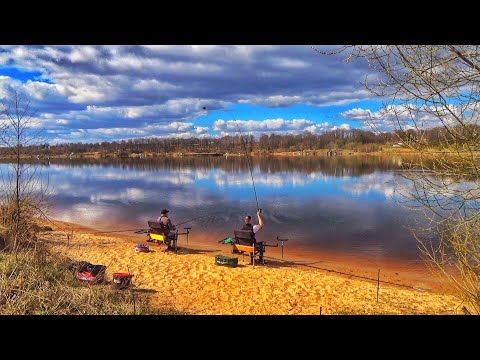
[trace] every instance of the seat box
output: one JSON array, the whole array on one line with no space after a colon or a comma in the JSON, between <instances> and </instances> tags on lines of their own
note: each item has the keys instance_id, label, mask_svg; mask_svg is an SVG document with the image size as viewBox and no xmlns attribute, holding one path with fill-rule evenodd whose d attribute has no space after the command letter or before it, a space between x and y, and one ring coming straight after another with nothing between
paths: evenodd
<instances>
[{"instance_id":1,"label":"seat box","mask_svg":"<svg viewBox=\"0 0 480 360\"><path fill-rule=\"evenodd\" d=\"M237 267L238 265L238 258L236 257L230 257L222 255L216 255L215 258L215 264L222 266L233 267Z\"/></svg>"}]
</instances>

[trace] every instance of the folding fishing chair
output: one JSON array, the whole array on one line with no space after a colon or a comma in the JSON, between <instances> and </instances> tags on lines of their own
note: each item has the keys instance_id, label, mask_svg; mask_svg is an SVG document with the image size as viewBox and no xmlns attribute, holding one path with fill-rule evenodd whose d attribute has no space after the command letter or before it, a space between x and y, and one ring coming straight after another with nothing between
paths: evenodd
<instances>
[{"instance_id":1,"label":"folding fishing chair","mask_svg":"<svg viewBox=\"0 0 480 360\"><path fill-rule=\"evenodd\" d=\"M253 232L248 230L234 230L234 242L232 242L233 250L232 248L232 253L237 254L243 254L241 255L249 254L252 262L253 266L255 265L255 256L259 256L263 264L265 264L265 260L263 256L266 246L265 242L258 242L254 243L253 238Z\"/></svg>"},{"instance_id":2,"label":"folding fishing chair","mask_svg":"<svg viewBox=\"0 0 480 360\"><path fill-rule=\"evenodd\" d=\"M147 242L154 242L161 246L163 251L166 252L173 242L173 249L177 252L178 231L176 231L173 239L169 239L168 236L169 232L169 228L161 222L153 221L148 221L148 225L150 229L148 230L147 235Z\"/></svg>"}]
</instances>

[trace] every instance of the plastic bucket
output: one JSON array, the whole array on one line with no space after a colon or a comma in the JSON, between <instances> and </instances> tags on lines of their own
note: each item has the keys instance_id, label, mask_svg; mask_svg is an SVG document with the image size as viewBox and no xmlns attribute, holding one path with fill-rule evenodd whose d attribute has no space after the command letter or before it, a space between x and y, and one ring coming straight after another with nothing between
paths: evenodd
<instances>
[{"instance_id":1,"label":"plastic bucket","mask_svg":"<svg viewBox=\"0 0 480 360\"><path fill-rule=\"evenodd\" d=\"M133 274L127 273L113 273L112 276L113 276L113 280L112 285L113 283L113 288L120 289L126 288L130 286L132 281Z\"/></svg>"}]
</instances>

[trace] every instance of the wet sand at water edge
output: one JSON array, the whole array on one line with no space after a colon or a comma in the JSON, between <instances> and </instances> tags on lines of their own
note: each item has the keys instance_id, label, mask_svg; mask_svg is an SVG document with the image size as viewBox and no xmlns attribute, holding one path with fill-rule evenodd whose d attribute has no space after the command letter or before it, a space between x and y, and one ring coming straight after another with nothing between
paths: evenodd
<instances>
[{"instance_id":1,"label":"wet sand at water edge","mask_svg":"<svg viewBox=\"0 0 480 360\"><path fill-rule=\"evenodd\" d=\"M146 243L146 234L103 233L75 224L53 221L54 231L42 233L42 237L52 245L52 250L74 259L107 266L107 279L111 281L113 272L130 272L134 274L133 283L137 289L150 292L153 306L168 306L192 314L238 314L244 315L265 314L332 314L459 314L462 306L461 301L452 295L452 290L444 287L441 282L426 270L408 271L409 266L382 264L381 280L377 299L377 265L332 254L316 255L314 260L304 256L289 247L287 256L282 261L280 248L267 248L267 265L249 266L249 257L230 254L231 246L207 241L200 241L201 235L195 233L195 240L191 239L187 245L184 236L178 240L179 252L162 252L160 247L150 243L150 253L135 253L134 246L138 243ZM239 257L239 267L233 268L215 265L215 256L219 254Z\"/></svg>"}]
</instances>

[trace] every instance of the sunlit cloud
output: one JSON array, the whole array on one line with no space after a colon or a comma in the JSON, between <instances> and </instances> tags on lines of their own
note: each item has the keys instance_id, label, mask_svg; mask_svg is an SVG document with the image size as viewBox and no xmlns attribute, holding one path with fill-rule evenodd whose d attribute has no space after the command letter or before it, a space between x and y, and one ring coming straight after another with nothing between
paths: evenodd
<instances>
[{"instance_id":1,"label":"sunlit cloud","mask_svg":"<svg viewBox=\"0 0 480 360\"><path fill-rule=\"evenodd\" d=\"M46 127L45 137L52 143L112 141L146 136L186 138L191 137L217 137L233 132L228 119L225 127L215 121L222 120L208 116L208 111L227 110L236 104L262 110L273 109L280 112L280 116L239 117L246 131L257 136L264 132L292 133L306 131L318 134L325 130L326 116L301 116L293 120L284 116L290 107L310 105L313 109L350 104L355 108L355 102L371 99L371 95L358 84L369 68L360 62L345 64L341 56L321 56L308 46L272 45L122 45L81 45L37 46L12 45L0 47L0 100L5 100L15 90L29 97L40 127ZM176 128L169 131L162 126L177 122ZM330 127L343 125L329 119ZM203 122L196 125L195 120L203 117ZM178 123L187 123L187 128L182 128Z\"/></svg>"}]
</instances>

